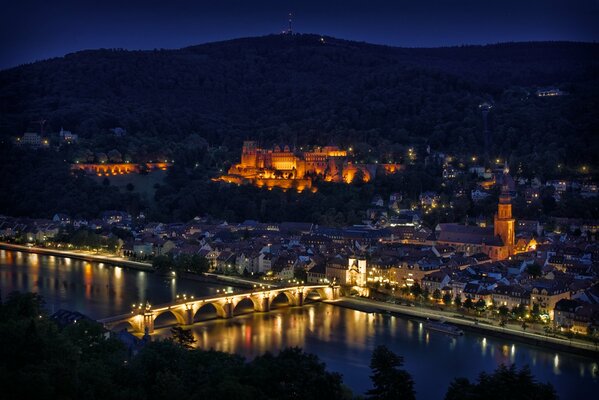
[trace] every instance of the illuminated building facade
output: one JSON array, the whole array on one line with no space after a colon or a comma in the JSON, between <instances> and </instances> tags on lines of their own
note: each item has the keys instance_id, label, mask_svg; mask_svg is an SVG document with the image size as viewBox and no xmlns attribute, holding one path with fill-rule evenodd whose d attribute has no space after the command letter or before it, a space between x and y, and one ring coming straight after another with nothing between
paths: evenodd
<instances>
[{"instance_id":1,"label":"illuminated building facade","mask_svg":"<svg viewBox=\"0 0 599 400\"><path fill-rule=\"evenodd\" d=\"M71 165L71 171L81 171L91 175L104 176L112 176L136 173L140 173L143 171L167 170L172 164L167 162L159 162L155 163L145 163L141 164L125 163L76 163Z\"/></svg>"},{"instance_id":2,"label":"illuminated building facade","mask_svg":"<svg viewBox=\"0 0 599 400\"><path fill-rule=\"evenodd\" d=\"M367 182L374 178L378 172L386 174L398 172L402 167L398 164L354 164L347 160L347 152L335 146L316 147L308 151L295 151L286 146L282 147L276 146L272 149L264 149L259 147L256 141L244 141L242 149L241 162L232 166L226 175L221 176L218 180L238 184L249 184L270 189L277 187L285 189L294 189L300 192L304 190L316 190L312 184L312 179L318 175L326 181L351 183L355 178Z\"/></svg>"}]
</instances>

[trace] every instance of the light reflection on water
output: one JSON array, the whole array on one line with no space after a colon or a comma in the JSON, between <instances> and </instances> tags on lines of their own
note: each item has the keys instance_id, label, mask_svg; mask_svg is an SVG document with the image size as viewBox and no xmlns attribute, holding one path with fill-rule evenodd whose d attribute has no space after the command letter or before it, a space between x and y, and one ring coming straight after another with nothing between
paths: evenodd
<instances>
[{"instance_id":1,"label":"light reflection on water","mask_svg":"<svg viewBox=\"0 0 599 400\"><path fill-rule=\"evenodd\" d=\"M343 374L345 383L358 393L369 389L369 364L371 351L377 344L384 344L404 357L406 367L413 375L420 398L442 398L452 378L458 376L463 376L473 379L482 371L492 372L498 365L516 363L519 367L534 362L533 373L541 382L551 381L556 387L562 399L599 389L595 365L591 359L565 354L556 355L555 351L539 349L528 345L466 332L462 337L450 336L423 328L420 323L399 318L365 313L326 304L316 303L300 308L279 308L269 313L244 314L228 320L216 319L200 322L191 327L199 348L218 350L241 354L250 359L267 351L275 352L288 346L298 346L319 356L329 368ZM168 337L170 332L168 327L156 329L155 337ZM435 385L430 385L431 377L435 377Z\"/></svg>"},{"instance_id":2,"label":"light reflection on water","mask_svg":"<svg viewBox=\"0 0 599 400\"><path fill-rule=\"evenodd\" d=\"M79 311L93 318L100 318L129 312L131 304L150 300L155 304L169 302L181 291L200 296L216 293L216 289L231 288L225 286L204 284L194 281L165 277L142 271L131 270L73 259L19 252L0 250L0 292L4 298L12 291L30 291L40 293L45 299L48 310L52 312L62 308Z\"/></svg>"},{"instance_id":3,"label":"light reflection on water","mask_svg":"<svg viewBox=\"0 0 599 400\"><path fill-rule=\"evenodd\" d=\"M326 304L315 304L299 308L280 308L268 313L254 313L238 316L230 320L217 319L201 322L191 327L199 347L238 353L250 358L267 351L275 352L287 346L299 346L319 356L330 369L343 373L345 383L357 393L362 393L370 387L368 366L372 349L379 344L384 344L405 358L405 368L414 376L419 399L442 398L453 377L462 376L474 379L482 370L490 372L500 364L530 365L533 373L542 382L553 382L562 400L598 391L598 366L595 360L538 348L517 342L479 335L468 332L462 337L453 337L434 331L430 332L419 323L399 318L360 312ZM180 292L198 296L215 293L219 286L209 286L197 282L160 276L148 273L75 260L40 256L32 257L28 254L0 250L0 287L3 297L12 290L37 291L47 299L49 309L65 308L79 311L96 318L129 312L132 304L147 300L154 304L170 301ZM170 335L167 327L156 331L158 337Z\"/></svg>"}]
</instances>

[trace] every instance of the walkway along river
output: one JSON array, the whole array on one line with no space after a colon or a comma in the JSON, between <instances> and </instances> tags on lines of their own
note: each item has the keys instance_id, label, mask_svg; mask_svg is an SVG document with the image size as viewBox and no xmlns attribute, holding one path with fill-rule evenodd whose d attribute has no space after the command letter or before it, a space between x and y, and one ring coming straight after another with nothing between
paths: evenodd
<instances>
[{"instance_id":1,"label":"walkway along river","mask_svg":"<svg viewBox=\"0 0 599 400\"><path fill-rule=\"evenodd\" d=\"M441 399L453 377L463 376L474 379L480 371L490 372L502 363L515 363L519 366L530 365L533 373L539 380L553 383L562 399L578 398L599 391L599 371L598 360L533 346L512 339L498 338L468 331L461 337L452 337L439 332L428 332L420 322L402 318L358 311L329 304L316 303L302 307L285 307L282 303L270 313L250 313L230 319L212 319L196 323L191 327L200 347L235 352L250 358L267 350L275 352L286 346L301 346L307 351L318 355L330 369L343 374L345 383L357 393L362 393L370 387L368 366L372 349L379 344L384 344L405 358L405 366L415 379L418 399ZM121 268L99 263L16 251L0 250L0 289L3 297L12 290L39 292L46 299L49 311L61 308L76 310L96 319L127 312L131 309L131 304L148 300L155 304L169 302L181 293L197 296L209 295L232 288L197 281L159 276L149 272ZM155 337L169 337L169 329L164 326L170 322L167 315L162 321L158 321ZM203 317L215 317L208 312Z\"/></svg>"}]
</instances>

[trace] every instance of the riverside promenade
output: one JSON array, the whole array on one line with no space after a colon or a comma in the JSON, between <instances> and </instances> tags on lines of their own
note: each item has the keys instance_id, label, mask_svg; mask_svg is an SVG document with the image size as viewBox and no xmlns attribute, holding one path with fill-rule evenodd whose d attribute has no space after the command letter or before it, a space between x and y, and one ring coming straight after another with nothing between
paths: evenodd
<instances>
[{"instance_id":1,"label":"riverside promenade","mask_svg":"<svg viewBox=\"0 0 599 400\"><path fill-rule=\"evenodd\" d=\"M9 243L0 242L0 249L10 250L47 255L69 258L78 259L91 262L101 262L116 266L148 271L153 271L152 264L144 262L132 261L116 255L98 254L82 251L72 251L53 249L44 248L33 246L27 246Z\"/></svg>"},{"instance_id":2,"label":"riverside promenade","mask_svg":"<svg viewBox=\"0 0 599 400\"><path fill-rule=\"evenodd\" d=\"M421 307L411 307L355 297L343 297L338 300L329 303L365 312L378 313L391 313L399 316L424 320L428 319L445 321L468 330L503 338L511 338L542 347L593 357L599 359L599 347L593 343L575 339L571 340L523 330L517 328L513 325L504 327L493 325L486 320L477 321L456 316L455 312L440 311Z\"/></svg>"}]
</instances>

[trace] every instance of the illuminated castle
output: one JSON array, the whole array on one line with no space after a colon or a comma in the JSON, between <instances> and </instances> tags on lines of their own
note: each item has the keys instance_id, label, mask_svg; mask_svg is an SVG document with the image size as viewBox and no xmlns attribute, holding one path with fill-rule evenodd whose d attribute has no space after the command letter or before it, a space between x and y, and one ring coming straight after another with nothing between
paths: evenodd
<instances>
[{"instance_id":1,"label":"illuminated castle","mask_svg":"<svg viewBox=\"0 0 599 400\"><path fill-rule=\"evenodd\" d=\"M312 185L312 178L319 176L329 182L352 182L357 176L366 183L375 177L377 172L392 173L400 170L400 164L353 164L347 160L347 152L335 146L316 147L312 150L299 152L293 151L287 146L282 147L276 146L272 149L260 149L255 141L244 141L242 149L241 162L231 167L226 175L222 176L218 179L229 183L244 184L252 184L256 186L269 188L278 187L285 189L294 189L300 192L307 189L316 190Z\"/></svg>"}]
</instances>

